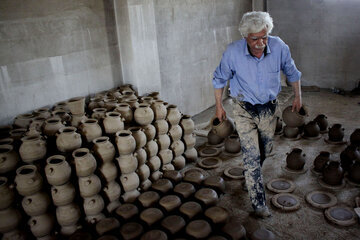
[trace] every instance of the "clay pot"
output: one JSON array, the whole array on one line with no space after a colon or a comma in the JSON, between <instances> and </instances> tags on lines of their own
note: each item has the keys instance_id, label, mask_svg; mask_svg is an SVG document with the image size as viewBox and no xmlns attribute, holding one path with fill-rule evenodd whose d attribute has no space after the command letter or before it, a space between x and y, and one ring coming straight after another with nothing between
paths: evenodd
<instances>
[{"instance_id":1,"label":"clay pot","mask_svg":"<svg viewBox=\"0 0 360 240\"><path fill-rule=\"evenodd\" d=\"M186 223L184 219L180 216L176 215L171 215L169 216L168 216L162 220L161 225L163 227L172 234L175 234L182 230L185 227Z\"/></svg>"},{"instance_id":2,"label":"clay pot","mask_svg":"<svg viewBox=\"0 0 360 240\"><path fill-rule=\"evenodd\" d=\"M30 125L29 124L29 129L34 128L35 128L36 131L41 132L44 125L45 121L47 118L42 117L38 116L36 117L34 117Z\"/></svg>"},{"instance_id":3,"label":"clay pot","mask_svg":"<svg viewBox=\"0 0 360 240\"><path fill-rule=\"evenodd\" d=\"M85 111L85 97L76 97L69 99L66 103L68 108L72 114L83 114Z\"/></svg>"},{"instance_id":4,"label":"clay pot","mask_svg":"<svg viewBox=\"0 0 360 240\"><path fill-rule=\"evenodd\" d=\"M215 117L215 118L212 119L211 124L214 135L215 134L222 138L225 138L229 136L233 133L235 129L235 125L232 119L229 117L221 122L220 121L219 119Z\"/></svg>"},{"instance_id":5,"label":"clay pot","mask_svg":"<svg viewBox=\"0 0 360 240\"><path fill-rule=\"evenodd\" d=\"M330 159L330 153L326 151L321 151L319 155L315 158L314 163L314 170L318 172L322 172L324 168Z\"/></svg>"},{"instance_id":6,"label":"clay pot","mask_svg":"<svg viewBox=\"0 0 360 240\"><path fill-rule=\"evenodd\" d=\"M208 206L215 205L218 201L219 200L218 197L217 192L210 188L202 188L195 193L195 198L201 202L206 206Z\"/></svg>"},{"instance_id":7,"label":"clay pot","mask_svg":"<svg viewBox=\"0 0 360 240\"><path fill-rule=\"evenodd\" d=\"M141 149L137 149L135 152L134 156L136 156L138 162L138 166L140 166L146 163L147 161L147 154L144 148L139 148Z\"/></svg>"},{"instance_id":8,"label":"clay pot","mask_svg":"<svg viewBox=\"0 0 360 240\"><path fill-rule=\"evenodd\" d=\"M8 181L9 180L5 177L0 177L0 195L2 196L0 199L0 211L5 209L7 208L13 203L15 195L13 190L13 186L9 186Z\"/></svg>"},{"instance_id":9,"label":"clay pot","mask_svg":"<svg viewBox=\"0 0 360 240\"><path fill-rule=\"evenodd\" d=\"M174 155L174 157L177 157L183 154L185 150L185 146L183 142L180 140L176 140L178 141L174 141L170 146L170 149L173 151Z\"/></svg>"},{"instance_id":10,"label":"clay pot","mask_svg":"<svg viewBox=\"0 0 360 240\"><path fill-rule=\"evenodd\" d=\"M106 108L94 108L91 117L93 119L101 120L101 119L105 118L107 110Z\"/></svg>"},{"instance_id":11,"label":"clay pot","mask_svg":"<svg viewBox=\"0 0 360 240\"><path fill-rule=\"evenodd\" d=\"M144 208L147 208L152 206L157 203L160 198L160 196L157 192L153 191L149 191L142 193L138 198L139 201Z\"/></svg>"},{"instance_id":12,"label":"clay pot","mask_svg":"<svg viewBox=\"0 0 360 240\"><path fill-rule=\"evenodd\" d=\"M187 171L183 179L184 181L197 184L198 185L200 185L204 179L205 178L203 174L201 172L197 171Z\"/></svg>"},{"instance_id":13,"label":"clay pot","mask_svg":"<svg viewBox=\"0 0 360 240\"><path fill-rule=\"evenodd\" d=\"M131 172L133 173L123 174L120 177L120 181L123 188L125 192L129 192L135 190L139 187L140 181L139 177L135 172Z\"/></svg>"},{"instance_id":14,"label":"clay pot","mask_svg":"<svg viewBox=\"0 0 360 240\"><path fill-rule=\"evenodd\" d=\"M67 111L60 109L62 110L56 110L52 111L52 116L55 117L59 117L63 123L69 123L71 121L71 117L69 113Z\"/></svg>"},{"instance_id":15,"label":"clay pot","mask_svg":"<svg viewBox=\"0 0 360 240\"><path fill-rule=\"evenodd\" d=\"M59 134L57 135L56 142L57 147L60 152L70 152L76 149L81 147L82 141L80 133L76 133L76 128L74 127L64 127L60 129L59 130Z\"/></svg>"},{"instance_id":16,"label":"clay pot","mask_svg":"<svg viewBox=\"0 0 360 240\"><path fill-rule=\"evenodd\" d=\"M174 165L175 169L179 170L184 168L186 164L186 160L183 156L179 156L175 158L174 158L172 162L172 165Z\"/></svg>"},{"instance_id":17,"label":"clay pot","mask_svg":"<svg viewBox=\"0 0 360 240\"><path fill-rule=\"evenodd\" d=\"M174 158L173 153L170 149L164 149L166 150L161 150L158 154L158 155L161 160L163 165L166 164L170 164L173 159Z\"/></svg>"},{"instance_id":18,"label":"clay pot","mask_svg":"<svg viewBox=\"0 0 360 240\"><path fill-rule=\"evenodd\" d=\"M114 180L115 180L118 175L118 171L116 165L112 162L106 162L100 166L99 170L103 178L106 182L110 182Z\"/></svg>"},{"instance_id":19,"label":"clay pot","mask_svg":"<svg viewBox=\"0 0 360 240\"><path fill-rule=\"evenodd\" d=\"M169 163L167 164L163 164L161 168L162 172L163 171L175 170L175 168L173 164Z\"/></svg>"},{"instance_id":20,"label":"clay pot","mask_svg":"<svg viewBox=\"0 0 360 240\"><path fill-rule=\"evenodd\" d=\"M62 226L69 226L76 225L76 224L80 218L81 214L79 206L78 206L74 203L70 203L70 204L62 206L57 207L56 210L56 214L57 222Z\"/></svg>"},{"instance_id":21,"label":"clay pot","mask_svg":"<svg viewBox=\"0 0 360 240\"><path fill-rule=\"evenodd\" d=\"M136 141L134 137L132 136L132 132L128 130L123 130L116 132L116 136L115 141L120 155L123 154L128 154L133 153L136 147Z\"/></svg>"},{"instance_id":22,"label":"clay pot","mask_svg":"<svg viewBox=\"0 0 360 240\"><path fill-rule=\"evenodd\" d=\"M307 123L304 127L304 132L305 136L310 137L315 137L319 136L320 132L320 128L318 124L314 121L311 121Z\"/></svg>"},{"instance_id":23,"label":"clay pot","mask_svg":"<svg viewBox=\"0 0 360 240\"><path fill-rule=\"evenodd\" d=\"M287 166L289 169L296 170L302 170L305 164L306 160L305 158L306 154L302 153L302 149L296 148L295 148L289 153L287 153L287 159L286 157Z\"/></svg>"},{"instance_id":24,"label":"clay pot","mask_svg":"<svg viewBox=\"0 0 360 240\"><path fill-rule=\"evenodd\" d=\"M40 191L32 195L26 196L25 196L22 201L22 206L26 214L30 216L36 216L40 215L45 214L50 204L50 199L47 193Z\"/></svg>"},{"instance_id":25,"label":"clay pot","mask_svg":"<svg viewBox=\"0 0 360 240\"><path fill-rule=\"evenodd\" d=\"M170 146L171 141L169 136L166 134L161 134L163 135L158 135L156 139L159 147L160 153L163 150L165 150L169 148Z\"/></svg>"},{"instance_id":26,"label":"clay pot","mask_svg":"<svg viewBox=\"0 0 360 240\"><path fill-rule=\"evenodd\" d=\"M119 184L115 181L110 181L112 182L108 182L104 187L103 190L109 202L118 201L121 194L121 188Z\"/></svg>"},{"instance_id":27,"label":"clay pot","mask_svg":"<svg viewBox=\"0 0 360 240\"><path fill-rule=\"evenodd\" d=\"M142 191L146 191L151 187L152 183L149 179L147 179L145 180L140 183L140 187Z\"/></svg>"},{"instance_id":28,"label":"clay pot","mask_svg":"<svg viewBox=\"0 0 360 240\"><path fill-rule=\"evenodd\" d=\"M241 150L241 146L239 137L236 135L230 135L229 137L225 139L225 151L231 153L239 153Z\"/></svg>"},{"instance_id":29,"label":"clay pot","mask_svg":"<svg viewBox=\"0 0 360 240\"><path fill-rule=\"evenodd\" d=\"M177 125L179 124L182 117L182 115L178 109L176 105L169 105L167 108L167 113L166 120L172 125Z\"/></svg>"},{"instance_id":30,"label":"clay pot","mask_svg":"<svg viewBox=\"0 0 360 240\"><path fill-rule=\"evenodd\" d=\"M28 128L32 120L35 116L32 114L21 114L17 116L16 116L14 120L14 123L13 123L16 127L21 128Z\"/></svg>"},{"instance_id":31,"label":"clay pot","mask_svg":"<svg viewBox=\"0 0 360 240\"><path fill-rule=\"evenodd\" d=\"M308 115L308 111L306 107L304 106L303 105L299 111L300 112L294 111L292 113L292 106L289 106L285 108L282 113L282 118L286 125L286 126L293 127L299 127L305 124L305 120Z\"/></svg>"},{"instance_id":32,"label":"clay pot","mask_svg":"<svg viewBox=\"0 0 360 240\"><path fill-rule=\"evenodd\" d=\"M125 224L120 228L120 233L123 239L125 240L138 239L144 231L142 226L141 225L141 224L134 222L130 222Z\"/></svg>"},{"instance_id":33,"label":"clay pot","mask_svg":"<svg viewBox=\"0 0 360 240\"><path fill-rule=\"evenodd\" d=\"M75 163L76 175L79 177L84 177L88 176L94 172L97 166L97 163L95 158L94 157L87 148L79 148L72 153L73 159L74 157Z\"/></svg>"},{"instance_id":34,"label":"clay pot","mask_svg":"<svg viewBox=\"0 0 360 240\"><path fill-rule=\"evenodd\" d=\"M151 158L157 155L158 153L158 148L159 148L157 143L155 142L157 141L152 140L147 142L144 148L146 151L149 159L150 158Z\"/></svg>"},{"instance_id":35,"label":"clay pot","mask_svg":"<svg viewBox=\"0 0 360 240\"><path fill-rule=\"evenodd\" d=\"M41 190L43 182L43 180L37 169L35 165L24 165L16 170L16 176L15 178L16 188L19 194L23 196L27 196L32 195Z\"/></svg>"},{"instance_id":36,"label":"clay pot","mask_svg":"<svg viewBox=\"0 0 360 240\"><path fill-rule=\"evenodd\" d=\"M157 170L155 171L154 171L151 173L150 180L153 181L153 182L158 180L162 177L163 173L162 171Z\"/></svg>"},{"instance_id":37,"label":"clay pot","mask_svg":"<svg viewBox=\"0 0 360 240\"><path fill-rule=\"evenodd\" d=\"M121 92L124 96L125 98L130 99L136 99L137 101L137 96L135 94L134 90L130 89L125 89L127 90L121 90Z\"/></svg>"},{"instance_id":38,"label":"clay pot","mask_svg":"<svg viewBox=\"0 0 360 240\"><path fill-rule=\"evenodd\" d=\"M318 125L320 129L320 131L326 131L328 127L328 125L327 116L326 116L323 114L319 114L314 120Z\"/></svg>"},{"instance_id":39,"label":"clay pot","mask_svg":"<svg viewBox=\"0 0 360 240\"><path fill-rule=\"evenodd\" d=\"M120 113L116 112L108 112L107 111L106 116L103 121L103 125L106 133L109 134L115 134L116 132L124 129L124 119L120 117Z\"/></svg>"},{"instance_id":40,"label":"clay pot","mask_svg":"<svg viewBox=\"0 0 360 240\"><path fill-rule=\"evenodd\" d=\"M93 196L84 198L84 204L83 202L84 211L87 216L90 215L95 215L100 213L104 208L104 202L103 198L99 195L95 195Z\"/></svg>"},{"instance_id":41,"label":"clay pot","mask_svg":"<svg viewBox=\"0 0 360 240\"><path fill-rule=\"evenodd\" d=\"M164 208L167 212L170 212L174 210L180 206L181 205L181 201L179 197L175 195L165 195L167 196L162 197L159 202L159 205Z\"/></svg>"},{"instance_id":42,"label":"clay pot","mask_svg":"<svg viewBox=\"0 0 360 240\"><path fill-rule=\"evenodd\" d=\"M159 170L161 166L161 161L159 157L158 156L154 156L150 158L147 164L152 172Z\"/></svg>"},{"instance_id":43,"label":"clay pot","mask_svg":"<svg viewBox=\"0 0 360 240\"><path fill-rule=\"evenodd\" d=\"M156 135L156 129L152 124L148 124L148 125L143 126L144 132L146 136L148 142L149 141L150 141L154 139Z\"/></svg>"},{"instance_id":44,"label":"clay pot","mask_svg":"<svg viewBox=\"0 0 360 240\"><path fill-rule=\"evenodd\" d=\"M4 174L14 170L16 167L20 159L20 158L16 151L14 151L14 147L10 145L0 145L0 174Z\"/></svg>"},{"instance_id":45,"label":"clay pot","mask_svg":"<svg viewBox=\"0 0 360 240\"><path fill-rule=\"evenodd\" d=\"M349 171L350 170L350 166L352 165L354 160L360 161L360 152L358 148L354 145L349 145L340 153L341 165L341 166L345 171Z\"/></svg>"},{"instance_id":46,"label":"clay pot","mask_svg":"<svg viewBox=\"0 0 360 240\"><path fill-rule=\"evenodd\" d=\"M35 161L38 160L43 159L46 155L47 150L46 145L46 141L44 141L41 137L37 136L26 136L21 139L22 140L22 144L20 145L19 152L21 159L25 162L30 164Z\"/></svg>"},{"instance_id":47,"label":"clay pot","mask_svg":"<svg viewBox=\"0 0 360 240\"><path fill-rule=\"evenodd\" d=\"M323 171L323 181L328 184L331 185L339 185L341 184L343 179L344 173L343 169L341 167L340 162L333 161L329 161L325 167Z\"/></svg>"},{"instance_id":48,"label":"clay pot","mask_svg":"<svg viewBox=\"0 0 360 240\"><path fill-rule=\"evenodd\" d=\"M147 137L145 133L144 134L144 129L143 129L139 127L131 127L127 129L132 132L132 136L135 138L136 144L136 149L137 149L141 148L145 146L147 141Z\"/></svg>"},{"instance_id":49,"label":"clay pot","mask_svg":"<svg viewBox=\"0 0 360 240\"><path fill-rule=\"evenodd\" d=\"M105 98L104 101L104 108L108 109L106 110L109 111L113 111L118 105L118 101L116 99L110 98Z\"/></svg>"},{"instance_id":50,"label":"clay pot","mask_svg":"<svg viewBox=\"0 0 360 240\"><path fill-rule=\"evenodd\" d=\"M55 136L55 135L58 131L61 128L65 126L62 123L60 118L58 117L52 117L50 118L45 120L44 126L43 129L43 133L48 136Z\"/></svg>"},{"instance_id":51,"label":"clay pot","mask_svg":"<svg viewBox=\"0 0 360 240\"><path fill-rule=\"evenodd\" d=\"M184 203L183 203L179 209L181 213L185 215L189 219L191 219L202 212L202 208L200 204L194 201L189 201Z\"/></svg>"},{"instance_id":52,"label":"clay pot","mask_svg":"<svg viewBox=\"0 0 360 240\"><path fill-rule=\"evenodd\" d=\"M4 233L12 231L12 230L16 229L19 224L21 219L21 215L19 211L18 210L11 207L0 211L0 233Z\"/></svg>"},{"instance_id":53,"label":"clay pot","mask_svg":"<svg viewBox=\"0 0 360 240\"><path fill-rule=\"evenodd\" d=\"M157 120L154 122L154 126L156 130L156 133L159 135L167 134L169 129L169 125L167 121L165 120Z\"/></svg>"},{"instance_id":54,"label":"clay pot","mask_svg":"<svg viewBox=\"0 0 360 240\"><path fill-rule=\"evenodd\" d=\"M154 113L149 104L143 103L142 102L134 112L134 118L136 122L140 125L145 126L151 123L154 119Z\"/></svg>"},{"instance_id":55,"label":"clay pot","mask_svg":"<svg viewBox=\"0 0 360 240\"><path fill-rule=\"evenodd\" d=\"M140 194L140 193L136 188L135 190L129 191L124 193L121 197L125 203L129 203L133 202L137 199Z\"/></svg>"},{"instance_id":56,"label":"clay pot","mask_svg":"<svg viewBox=\"0 0 360 240\"><path fill-rule=\"evenodd\" d=\"M109 137L105 136L103 136L93 140L94 145L93 148L94 153L97 158L100 159L103 163L112 162L115 156L116 151L114 145L110 142Z\"/></svg>"},{"instance_id":57,"label":"clay pot","mask_svg":"<svg viewBox=\"0 0 360 240\"><path fill-rule=\"evenodd\" d=\"M357 145L355 146L360 147L360 128L355 129L351 134L350 137L350 141L352 145Z\"/></svg>"},{"instance_id":58,"label":"clay pot","mask_svg":"<svg viewBox=\"0 0 360 240\"><path fill-rule=\"evenodd\" d=\"M167 108L165 106L163 101L161 100L156 100L152 103L151 107L154 113L155 119L156 120L162 120L166 119L167 113Z\"/></svg>"},{"instance_id":59,"label":"clay pot","mask_svg":"<svg viewBox=\"0 0 360 240\"><path fill-rule=\"evenodd\" d=\"M277 119L275 131L277 133L281 132L283 129L283 120L279 117L277 117Z\"/></svg>"},{"instance_id":60,"label":"clay pot","mask_svg":"<svg viewBox=\"0 0 360 240\"><path fill-rule=\"evenodd\" d=\"M140 181L144 181L148 179L150 176L150 168L145 164L142 165L137 168L136 172L138 175L140 179Z\"/></svg>"},{"instance_id":61,"label":"clay pot","mask_svg":"<svg viewBox=\"0 0 360 240\"><path fill-rule=\"evenodd\" d=\"M17 128L19 129L14 129L9 131L10 137L11 138L13 139L15 144L17 144L18 141L20 141L20 139L24 136L27 131L27 129L21 128Z\"/></svg>"},{"instance_id":62,"label":"clay pot","mask_svg":"<svg viewBox=\"0 0 360 240\"><path fill-rule=\"evenodd\" d=\"M226 235L230 236L231 239L241 239L245 237L246 237L246 230L242 224L243 222L241 218L239 217L231 216L233 217L230 217L227 223L221 229L221 231L225 233Z\"/></svg>"},{"instance_id":63,"label":"clay pot","mask_svg":"<svg viewBox=\"0 0 360 240\"><path fill-rule=\"evenodd\" d=\"M47 118L51 117L51 114L49 110L51 109L47 108L40 108L35 110L34 110L32 114L35 116L45 118L43 119L47 119Z\"/></svg>"},{"instance_id":64,"label":"clay pot","mask_svg":"<svg viewBox=\"0 0 360 240\"><path fill-rule=\"evenodd\" d=\"M203 181L203 185L207 187L212 188L218 191L219 192L224 192L225 190L225 182L223 178L219 176L209 176Z\"/></svg>"},{"instance_id":65,"label":"clay pot","mask_svg":"<svg viewBox=\"0 0 360 240\"><path fill-rule=\"evenodd\" d=\"M299 131L298 127L293 127L285 126L284 129L284 133L285 137L290 138L296 138L298 136L299 132Z\"/></svg>"},{"instance_id":66,"label":"clay pot","mask_svg":"<svg viewBox=\"0 0 360 240\"><path fill-rule=\"evenodd\" d=\"M143 210L140 215L140 219L145 222L148 226L150 226L157 222L164 217L164 215L162 211L160 209L156 208L148 208L144 210Z\"/></svg>"},{"instance_id":67,"label":"clay pot","mask_svg":"<svg viewBox=\"0 0 360 240\"><path fill-rule=\"evenodd\" d=\"M153 92L151 92L147 95L149 96L156 100L158 100L160 97L160 93L155 91Z\"/></svg>"},{"instance_id":68,"label":"clay pot","mask_svg":"<svg viewBox=\"0 0 360 240\"><path fill-rule=\"evenodd\" d=\"M89 118L84 114L74 114L72 115L71 124L70 122L71 126L78 128L81 123L81 122L86 120Z\"/></svg>"},{"instance_id":69,"label":"clay pot","mask_svg":"<svg viewBox=\"0 0 360 240\"><path fill-rule=\"evenodd\" d=\"M344 129L341 124L334 124L329 130L328 134L329 138L330 141L339 142L343 140L344 134Z\"/></svg>"},{"instance_id":70,"label":"clay pot","mask_svg":"<svg viewBox=\"0 0 360 240\"><path fill-rule=\"evenodd\" d=\"M210 225L207 221L203 220L195 220L188 223L188 225L186 227L186 233L190 236L196 239L204 239L210 234L212 230Z\"/></svg>"},{"instance_id":71,"label":"clay pot","mask_svg":"<svg viewBox=\"0 0 360 240\"><path fill-rule=\"evenodd\" d=\"M152 185L152 189L156 190L157 191L162 193L166 193L173 189L173 185L171 181L167 179L159 179L155 181L154 181Z\"/></svg>"},{"instance_id":72,"label":"clay pot","mask_svg":"<svg viewBox=\"0 0 360 240\"><path fill-rule=\"evenodd\" d=\"M55 155L50 157L46 160L47 164L45 167L45 173L49 184L54 185L60 185L64 184L68 181L69 181L71 174L71 168L67 161L66 161L64 156L60 155Z\"/></svg>"},{"instance_id":73,"label":"clay pot","mask_svg":"<svg viewBox=\"0 0 360 240\"><path fill-rule=\"evenodd\" d=\"M120 103L114 110L115 112L119 112L124 119L125 123L131 123L133 119L133 113L132 109L131 109L129 104L125 103Z\"/></svg>"},{"instance_id":74,"label":"clay pot","mask_svg":"<svg viewBox=\"0 0 360 240\"><path fill-rule=\"evenodd\" d=\"M182 127L184 135L192 134L194 132L195 126L194 121L192 120L190 115L183 115L180 122L180 126Z\"/></svg>"},{"instance_id":75,"label":"clay pot","mask_svg":"<svg viewBox=\"0 0 360 240\"><path fill-rule=\"evenodd\" d=\"M129 155L121 155L117 158L116 159L118 163L121 173L124 174L133 172L137 169L138 165L138 162L136 157L132 154L127 154Z\"/></svg>"},{"instance_id":76,"label":"clay pot","mask_svg":"<svg viewBox=\"0 0 360 240\"><path fill-rule=\"evenodd\" d=\"M212 223L217 224L225 224L229 217L229 213L225 208L217 206L214 206L209 208L205 211L204 215L210 219L211 219Z\"/></svg>"},{"instance_id":77,"label":"clay pot","mask_svg":"<svg viewBox=\"0 0 360 240\"><path fill-rule=\"evenodd\" d=\"M184 155L187 161L192 162L196 162L198 157L198 154L196 149L194 148L190 148L192 149L186 149L186 152L185 150Z\"/></svg>"},{"instance_id":78,"label":"clay pot","mask_svg":"<svg viewBox=\"0 0 360 240\"><path fill-rule=\"evenodd\" d=\"M99 193L101 189L101 182L99 178L99 177L94 174L92 174L92 175L84 177L79 177L78 180L79 189L81 197L86 198L86 197L90 197L94 195Z\"/></svg>"},{"instance_id":79,"label":"clay pot","mask_svg":"<svg viewBox=\"0 0 360 240\"><path fill-rule=\"evenodd\" d=\"M196 137L195 133L191 133L193 134L188 134L183 136L183 139L182 139L185 145L185 148L188 149L194 148L196 144Z\"/></svg>"},{"instance_id":80,"label":"clay pot","mask_svg":"<svg viewBox=\"0 0 360 240\"><path fill-rule=\"evenodd\" d=\"M111 217L100 220L96 225L96 230L97 232L100 236L106 233L116 229L120 227L120 223L119 222L116 218Z\"/></svg>"},{"instance_id":81,"label":"clay pot","mask_svg":"<svg viewBox=\"0 0 360 240\"><path fill-rule=\"evenodd\" d=\"M54 227L55 221L53 216L48 213L49 214L46 214L35 216L29 219L28 223L30 227L30 229L33 235L38 238L44 237L50 234Z\"/></svg>"},{"instance_id":82,"label":"clay pot","mask_svg":"<svg viewBox=\"0 0 360 240\"><path fill-rule=\"evenodd\" d=\"M102 136L102 130L99 124L97 119L91 119L91 118L84 121L82 121L82 123L79 127L83 136L86 138L87 142L91 142L95 139Z\"/></svg>"},{"instance_id":83,"label":"clay pot","mask_svg":"<svg viewBox=\"0 0 360 240\"><path fill-rule=\"evenodd\" d=\"M63 206L72 203L75 197L75 189L71 182L70 182L65 183L65 184L57 186L52 186L51 189L51 194L53 202L55 206Z\"/></svg>"},{"instance_id":84,"label":"clay pot","mask_svg":"<svg viewBox=\"0 0 360 240\"><path fill-rule=\"evenodd\" d=\"M185 199L190 197L196 190L194 186L190 183L184 182L180 182L182 183L177 184L174 189L174 192L178 194Z\"/></svg>"},{"instance_id":85,"label":"clay pot","mask_svg":"<svg viewBox=\"0 0 360 240\"><path fill-rule=\"evenodd\" d=\"M61 109L59 110L64 110L69 111L68 106L67 108L67 103L65 101L61 101L61 102L56 103L53 108L53 110L57 110Z\"/></svg>"}]
</instances>

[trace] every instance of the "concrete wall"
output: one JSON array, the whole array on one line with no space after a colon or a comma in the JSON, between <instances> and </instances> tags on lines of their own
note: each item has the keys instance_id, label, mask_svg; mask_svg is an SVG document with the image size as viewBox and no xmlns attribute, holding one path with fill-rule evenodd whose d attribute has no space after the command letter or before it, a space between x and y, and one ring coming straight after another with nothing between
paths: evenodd
<instances>
[{"instance_id":1,"label":"concrete wall","mask_svg":"<svg viewBox=\"0 0 360 240\"><path fill-rule=\"evenodd\" d=\"M314 85L325 88L337 87L350 90L356 87L360 78L360 66L357 60L360 53L359 43L360 37L360 30L359 26L360 20L360 0L354 0L341 1L335 0L322 0L316 1L300 0L296 1L280 0L272 0L267 2L268 11L273 17L275 26L273 31L273 35L278 35L290 46L293 57L299 69L303 74L302 81L303 85Z\"/></svg>"}]
</instances>

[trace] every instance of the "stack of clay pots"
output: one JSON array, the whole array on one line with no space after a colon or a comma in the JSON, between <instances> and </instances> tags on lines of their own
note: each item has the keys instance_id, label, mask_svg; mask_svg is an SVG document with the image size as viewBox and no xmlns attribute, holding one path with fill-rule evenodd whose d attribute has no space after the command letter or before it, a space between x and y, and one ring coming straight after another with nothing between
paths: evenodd
<instances>
[{"instance_id":1,"label":"stack of clay pots","mask_svg":"<svg viewBox=\"0 0 360 240\"><path fill-rule=\"evenodd\" d=\"M294 111L292 111L292 106L288 106L283 110L282 114L282 118L286 125L284 126L283 131L284 136L291 139L295 139L299 136L300 132L299 131L299 127L301 127L305 125L305 121L307 116L308 116L308 112L306 108L304 106L298 111L300 112Z\"/></svg>"},{"instance_id":2,"label":"stack of clay pots","mask_svg":"<svg viewBox=\"0 0 360 240\"><path fill-rule=\"evenodd\" d=\"M16 170L16 176L15 178L16 188L19 194L24 197L22 200L22 205L24 212L31 218L28 220L28 224L32 233L36 238L40 239L45 238L43 239L49 238L52 232L55 222L54 218L48 211L50 203L50 198L46 192L42 191L43 185L43 179L37 169L36 165L24 165Z\"/></svg>"},{"instance_id":3,"label":"stack of clay pots","mask_svg":"<svg viewBox=\"0 0 360 240\"><path fill-rule=\"evenodd\" d=\"M79 228L78 222L81 216L80 209L78 205L74 203L74 199L76 194L75 188L70 180L71 176L71 168L64 156L60 155L55 155L50 157L46 160L47 164L45 167L45 172L48 182L51 186L51 194L53 203L56 207L56 217L57 221L61 227L60 231L62 235L69 235L75 232Z\"/></svg>"},{"instance_id":4,"label":"stack of clay pots","mask_svg":"<svg viewBox=\"0 0 360 240\"><path fill-rule=\"evenodd\" d=\"M99 194L101 190L101 183L100 178L96 175L94 173L97 167L97 163L95 158L90 151L86 148L79 148L72 153L75 163L76 174L78 177L78 183L79 187L80 195L83 199L83 207L86 217L86 221L90 223L95 223L104 218L106 218L102 212L105 204L103 198Z\"/></svg>"},{"instance_id":5,"label":"stack of clay pots","mask_svg":"<svg viewBox=\"0 0 360 240\"><path fill-rule=\"evenodd\" d=\"M196 162L197 158L197 151L195 148L196 141L196 137L194 133L194 130L195 126L193 120L192 120L190 115L183 115L180 124L183 130L183 135L182 139L185 145L185 150L184 155L186 159L190 162ZM182 169L185 165L185 163L182 158L178 159L174 159L174 165L176 169Z\"/></svg>"},{"instance_id":6,"label":"stack of clay pots","mask_svg":"<svg viewBox=\"0 0 360 240\"><path fill-rule=\"evenodd\" d=\"M185 151L185 145L183 141L181 139L183 135L183 128L179 125L182 118L182 115L178 109L176 105L169 105L167 108L167 114L166 118L169 124L169 135L171 140L170 149L172 150L175 163L178 165L179 169L183 167L185 165L184 163L185 159L182 155ZM187 133L187 138L186 136L189 146L189 148L193 148L195 144L195 141L190 134L192 134L193 129L189 129ZM165 165L163 165L163 169L166 170L174 170L174 166L170 163L169 167L165 167Z\"/></svg>"}]
</instances>

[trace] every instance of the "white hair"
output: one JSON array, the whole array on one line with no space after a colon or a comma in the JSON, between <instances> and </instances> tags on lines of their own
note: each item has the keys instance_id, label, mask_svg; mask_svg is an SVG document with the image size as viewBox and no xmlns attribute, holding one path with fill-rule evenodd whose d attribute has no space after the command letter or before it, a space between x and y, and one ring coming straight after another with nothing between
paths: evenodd
<instances>
[{"instance_id":1,"label":"white hair","mask_svg":"<svg viewBox=\"0 0 360 240\"><path fill-rule=\"evenodd\" d=\"M256 33L260 32L264 29L266 29L268 35L269 34L270 34L273 28L273 20L269 14L269 13L266 12L255 11L251 12L248 12L244 14L241 21L240 22L239 26L239 30L241 34L243 37L247 37L249 33Z\"/></svg>"}]
</instances>

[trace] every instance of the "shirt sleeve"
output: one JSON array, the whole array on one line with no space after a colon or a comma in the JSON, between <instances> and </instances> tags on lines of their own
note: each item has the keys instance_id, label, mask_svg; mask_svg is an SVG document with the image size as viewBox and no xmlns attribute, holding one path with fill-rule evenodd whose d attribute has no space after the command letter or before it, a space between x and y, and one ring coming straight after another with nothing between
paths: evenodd
<instances>
[{"instance_id":1,"label":"shirt sleeve","mask_svg":"<svg viewBox=\"0 0 360 240\"><path fill-rule=\"evenodd\" d=\"M302 74L301 73L296 67L294 61L291 57L290 49L289 48L285 43L282 49L281 68L283 72L287 77L287 80L290 82L295 82L299 80L300 80Z\"/></svg>"},{"instance_id":2,"label":"shirt sleeve","mask_svg":"<svg viewBox=\"0 0 360 240\"><path fill-rule=\"evenodd\" d=\"M216 69L213 75L213 81L212 79L213 86L215 89L224 88L226 85L228 80L230 80L233 76L233 71L231 70L230 57L230 52L229 47L223 54L221 61L219 65Z\"/></svg>"}]
</instances>

